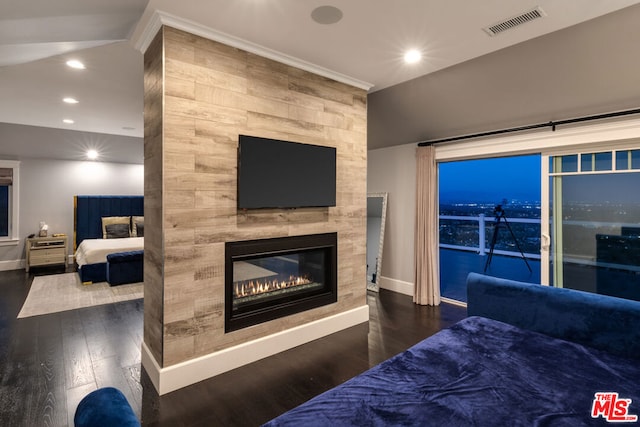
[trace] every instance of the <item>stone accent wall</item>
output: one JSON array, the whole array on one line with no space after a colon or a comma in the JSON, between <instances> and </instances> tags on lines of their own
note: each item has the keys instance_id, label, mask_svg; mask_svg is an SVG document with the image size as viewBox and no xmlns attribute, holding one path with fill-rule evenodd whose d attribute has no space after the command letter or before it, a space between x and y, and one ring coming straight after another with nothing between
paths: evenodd
<instances>
[{"instance_id":1,"label":"stone accent wall","mask_svg":"<svg viewBox=\"0 0 640 427\"><path fill-rule=\"evenodd\" d=\"M145 224L148 230L145 237L144 278L144 325L143 338L145 343L160 365L162 365L163 347L163 311L164 307L163 294L163 259L162 206L163 158L162 154L163 128L163 43L162 32L160 32L149 47L144 56L144 198Z\"/></svg>"},{"instance_id":2,"label":"stone accent wall","mask_svg":"<svg viewBox=\"0 0 640 427\"><path fill-rule=\"evenodd\" d=\"M363 306L366 302L366 93L362 90L228 46L164 26L145 54L145 220L149 224L145 228L145 342L160 365L165 367L332 315ZM224 333L224 243L231 241L321 233L338 232L338 302L333 304L229 333ZM239 133L337 148L337 207L240 211L236 207L237 145Z\"/></svg>"}]
</instances>

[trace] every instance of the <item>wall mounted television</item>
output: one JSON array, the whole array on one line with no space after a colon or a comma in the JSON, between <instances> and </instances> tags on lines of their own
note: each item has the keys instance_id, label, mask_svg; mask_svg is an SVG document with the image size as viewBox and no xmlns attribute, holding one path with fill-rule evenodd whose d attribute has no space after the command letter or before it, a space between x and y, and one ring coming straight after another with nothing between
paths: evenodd
<instances>
[{"instance_id":1,"label":"wall mounted television","mask_svg":"<svg viewBox=\"0 0 640 427\"><path fill-rule=\"evenodd\" d=\"M326 207L336 206L336 148L319 146L244 135L240 135L238 151L238 172L237 205L239 209Z\"/></svg>"}]
</instances>

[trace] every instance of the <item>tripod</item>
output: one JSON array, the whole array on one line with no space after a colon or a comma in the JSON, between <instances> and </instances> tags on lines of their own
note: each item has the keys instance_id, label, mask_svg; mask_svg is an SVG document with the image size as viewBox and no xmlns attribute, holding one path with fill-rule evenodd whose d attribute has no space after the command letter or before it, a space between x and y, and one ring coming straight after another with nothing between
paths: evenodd
<instances>
[{"instance_id":1,"label":"tripod","mask_svg":"<svg viewBox=\"0 0 640 427\"><path fill-rule=\"evenodd\" d=\"M512 237L520 254L526 265L529 271L532 272L532 270L508 222L504 211L501 205L497 205L494 209L496 221L492 237L489 254L484 268L485 273L490 264L493 256L494 250L498 235L499 230L502 223L506 226Z\"/></svg>"}]
</instances>

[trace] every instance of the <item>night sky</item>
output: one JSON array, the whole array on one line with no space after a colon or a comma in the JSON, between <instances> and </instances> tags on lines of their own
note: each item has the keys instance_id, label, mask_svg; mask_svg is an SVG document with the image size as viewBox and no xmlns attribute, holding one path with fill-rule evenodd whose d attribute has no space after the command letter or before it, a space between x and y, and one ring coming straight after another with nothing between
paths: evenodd
<instances>
[{"instance_id":1,"label":"night sky","mask_svg":"<svg viewBox=\"0 0 640 427\"><path fill-rule=\"evenodd\" d=\"M450 162L439 164L439 172L440 198L441 202L476 202L501 203L503 199L525 201L540 201L541 174L540 169L540 155L523 156Z\"/></svg>"},{"instance_id":2,"label":"night sky","mask_svg":"<svg viewBox=\"0 0 640 427\"><path fill-rule=\"evenodd\" d=\"M539 155L523 156L439 163L440 201L444 203L455 202L467 202L502 203L502 199L524 201L540 201L540 185L541 179ZM640 170L636 173L626 173L566 176L562 178L565 203L599 203L624 204L640 204Z\"/></svg>"}]
</instances>

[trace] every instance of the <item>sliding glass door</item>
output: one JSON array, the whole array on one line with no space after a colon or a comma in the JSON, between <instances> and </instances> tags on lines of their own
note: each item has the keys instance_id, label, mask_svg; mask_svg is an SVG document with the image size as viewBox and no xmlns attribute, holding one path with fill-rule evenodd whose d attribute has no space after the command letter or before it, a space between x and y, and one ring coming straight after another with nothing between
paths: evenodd
<instances>
[{"instance_id":1,"label":"sliding glass door","mask_svg":"<svg viewBox=\"0 0 640 427\"><path fill-rule=\"evenodd\" d=\"M514 262L512 271L528 272L517 247L501 247L516 240L524 246L523 251L534 272L527 282L570 288L640 300L640 119L617 121L556 129L552 132L528 133L478 141L436 145L436 160L439 166L440 240L441 295L448 296L446 279L451 275L456 283L469 271L478 271L504 278L499 261L508 260ZM537 179L540 191L538 234L514 230L515 240L503 226L494 247L494 255L509 251L511 256L487 261L496 227L495 207L499 205L505 210L511 226L531 228L534 217L522 217L510 191L500 190L496 184L520 182L504 172L502 164L479 173L469 173L466 161L487 161L500 157L505 159L534 156L539 153L536 175L531 168L519 167L517 177L527 180L519 188ZM461 178L468 179L456 188L448 186ZM462 267L470 258L475 262L468 270ZM478 198L489 187L493 190L488 197ZM526 247L535 242L538 249ZM538 269L534 256L538 252ZM453 166L447 176L448 165ZM464 256L475 252L475 257ZM454 299L460 295L450 294Z\"/></svg>"},{"instance_id":2,"label":"sliding glass door","mask_svg":"<svg viewBox=\"0 0 640 427\"><path fill-rule=\"evenodd\" d=\"M542 188L543 200L548 200L548 205L542 208L542 282L550 285L631 299L640 300L640 190L640 149L624 147L612 149L589 150L578 152L550 152L543 155Z\"/></svg>"},{"instance_id":3,"label":"sliding glass door","mask_svg":"<svg viewBox=\"0 0 640 427\"><path fill-rule=\"evenodd\" d=\"M452 300L466 302L466 278L469 272L474 272L533 283L540 283L540 154L501 157L445 162L438 163L439 199L439 240L440 288L442 297Z\"/></svg>"}]
</instances>

